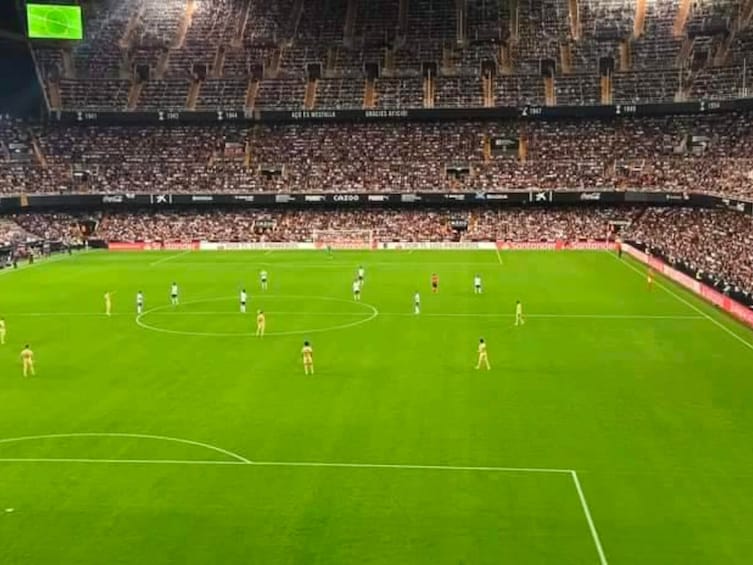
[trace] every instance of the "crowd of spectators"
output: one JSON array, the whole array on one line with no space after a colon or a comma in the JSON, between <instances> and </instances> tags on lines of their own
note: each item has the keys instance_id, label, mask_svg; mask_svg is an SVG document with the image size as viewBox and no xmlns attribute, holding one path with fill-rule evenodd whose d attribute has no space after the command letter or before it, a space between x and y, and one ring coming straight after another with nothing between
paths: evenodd
<instances>
[{"instance_id":1,"label":"crowd of spectators","mask_svg":"<svg viewBox=\"0 0 753 565\"><path fill-rule=\"evenodd\" d=\"M33 230L29 231L23 228L17 223L5 218L0 218L0 249L15 245L24 244L30 241L34 241L40 239Z\"/></svg>"},{"instance_id":2,"label":"crowd of spectators","mask_svg":"<svg viewBox=\"0 0 753 565\"><path fill-rule=\"evenodd\" d=\"M323 211L264 209L165 210L113 211L91 214L41 213L19 214L13 218L24 229L46 239L67 239L82 219L97 224L91 238L112 241L240 241L313 242L324 233L380 241L487 241L502 240L509 241L602 240L610 236L610 221L631 221L638 213L632 208L505 209L495 210L486 208L401 210L393 209L340 209ZM458 231L453 228L453 220L467 221L467 229Z\"/></svg>"},{"instance_id":3,"label":"crowd of spectators","mask_svg":"<svg viewBox=\"0 0 753 565\"><path fill-rule=\"evenodd\" d=\"M85 219L97 226L91 238L113 241L192 241L196 240L262 242L312 242L321 232L349 234L364 239L368 233L375 241L501 241L520 242L606 240L616 238L615 225L625 225L620 237L648 246L669 259L701 275L711 276L726 286L753 291L753 218L745 214L729 211L676 208L567 208L544 209L509 208L501 209L478 208L474 209L408 210L378 209L372 210L286 211L275 209L210 210L103 212L92 214L54 213L26 213L0 221L0 242L9 242L33 239L68 239L80 234L79 222ZM467 220L467 230L455 231L452 220Z\"/></svg>"},{"instance_id":4,"label":"crowd of spectators","mask_svg":"<svg viewBox=\"0 0 753 565\"><path fill-rule=\"evenodd\" d=\"M89 215L59 212L52 212L48 213L39 213L19 214L0 219L0 229L4 222L8 225L14 226L23 233L27 235L27 239L54 241L77 242L83 239L81 223L84 219L90 221L92 226L96 226L101 213Z\"/></svg>"},{"instance_id":5,"label":"crowd of spectators","mask_svg":"<svg viewBox=\"0 0 753 565\"><path fill-rule=\"evenodd\" d=\"M641 217L639 222L630 229L630 238L660 253L670 261L695 274L698 278L709 279L720 289L727 292L734 291L753 292L753 219L750 215L728 211L681 208L649 208Z\"/></svg>"},{"instance_id":6,"label":"crowd of spectators","mask_svg":"<svg viewBox=\"0 0 753 565\"><path fill-rule=\"evenodd\" d=\"M90 238L111 241L170 241L315 242L325 233L340 240L374 240L378 242L457 241L551 242L558 240L573 241L607 241L618 237L644 246L701 279L708 280L724 292L753 293L753 217L736 211L681 208L596 207L574 208L486 208L421 210L369 209L349 209L296 211L275 209L127 211L88 213L24 213L0 220L0 241L27 241L34 238L70 240L81 235L79 224L83 221L95 227ZM458 231L452 226L455 220L467 221L467 230Z\"/></svg>"},{"instance_id":7,"label":"crowd of spectators","mask_svg":"<svg viewBox=\"0 0 753 565\"><path fill-rule=\"evenodd\" d=\"M20 133L18 127L0 129L0 194L67 192L118 193L284 192L487 191L503 190L576 189L703 192L734 196L753 196L753 114L718 114L714 115L616 119L601 121L479 122L428 122L262 125L247 127L243 125L159 127L71 126L51 125ZM2 149L13 146L30 147L30 139L36 140L41 158L27 151L26 160L12 159ZM518 150L497 153L489 146L496 137L519 144Z\"/></svg>"},{"instance_id":8,"label":"crowd of spectators","mask_svg":"<svg viewBox=\"0 0 753 565\"><path fill-rule=\"evenodd\" d=\"M87 38L70 50L45 44L34 48L41 76L58 85L63 108L82 110L126 109L132 84L145 83L135 99L137 109L183 109L188 107L189 82L198 81L198 103L188 109L239 108L247 102L252 109L298 109L304 105L308 66L319 65L327 79L349 79L346 89L322 83L323 95L315 100L316 108L360 108L365 100L365 64L378 65L382 80L375 83L378 107L423 107L422 74L426 64L435 65L436 105L446 107L481 107L484 103L481 93L481 63L494 66L494 105L544 104L546 87L541 75L542 60L553 63L557 104L594 104L600 101L600 61L607 56L614 62L612 101L625 104L682 99L732 98L746 95L745 61L753 54L752 30L738 25L739 3L734 0L693 2L685 29L678 34L674 28L682 3L676 0L647 4L640 31L635 31L636 4L624 0L569 2L565 0L526 0L518 3L513 14L505 1L473 0L459 4L452 0L412 0L405 5L397 0L373 0L357 3L340 0L302 2L254 0L163 0L154 3L141 0L106 0L93 9L87 4ZM259 96L246 98L252 82L260 80ZM720 37L731 36L723 57ZM691 63L704 66L701 72L689 72Z\"/></svg>"}]
</instances>

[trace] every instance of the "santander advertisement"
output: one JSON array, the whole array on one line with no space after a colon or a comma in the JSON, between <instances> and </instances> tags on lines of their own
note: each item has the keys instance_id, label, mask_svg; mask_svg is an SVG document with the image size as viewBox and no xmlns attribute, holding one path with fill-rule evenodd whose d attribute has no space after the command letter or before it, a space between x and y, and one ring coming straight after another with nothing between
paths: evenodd
<instances>
[{"instance_id":1,"label":"santander advertisement","mask_svg":"<svg viewBox=\"0 0 753 565\"><path fill-rule=\"evenodd\" d=\"M199 250L201 244L197 241L191 242L108 242L108 250L113 251L134 251L157 250Z\"/></svg>"}]
</instances>

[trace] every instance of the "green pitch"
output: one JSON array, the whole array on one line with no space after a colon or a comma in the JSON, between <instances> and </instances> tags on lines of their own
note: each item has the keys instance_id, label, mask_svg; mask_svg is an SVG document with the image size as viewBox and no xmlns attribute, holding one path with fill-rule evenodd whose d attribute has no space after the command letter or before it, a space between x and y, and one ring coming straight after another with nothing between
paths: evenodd
<instances>
[{"instance_id":1,"label":"green pitch","mask_svg":"<svg viewBox=\"0 0 753 565\"><path fill-rule=\"evenodd\" d=\"M749 563L753 550L753 455L749 443L753 422L753 334L674 286L647 291L642 268L600 252L470 252L272 253L171 253L85 254L0 273L0 313L8 323L8 342L0 350L0 563L6 565L275 563L326 564L714 564ZM27 341L35 352L37 377L23 380L18 354ZM316 376L304 377L299 354L305 338L315 347ZM351 301L351 284L359 263L367 268L362 304ZM487 339L492 372L474 370L478 338ZM253 338L256 309L267 311L267 338ZM520 298L528 315L524 327L513 327L514 302ZM238 293L244 286L252 296L248 315L238 314ZM136 291L145 291L147 313L137 320L134 313ZM181 306L169 306L170 282L181 285ZM113 290L113 317L103 316L104 292ZM270 291L259 291L258 271L270 271ZM473 274L484 277L484 295L473 295ZM422 292L422 314L413 316L413 293ZM440 294L430 294L430 273L440 275Z\"/></svg>"},{"instance_id":2,"label":"green pitch","mask_svg":"<svg viewBox=\"0 0 753 565\"><path fill-rule=\"evenodd\" d=\"M27 4L26 8L28 36L34 39L50 39L79 40L83 39L83 28L81 7L74 5L59 5Z\"/></svg>"}]
</instances>

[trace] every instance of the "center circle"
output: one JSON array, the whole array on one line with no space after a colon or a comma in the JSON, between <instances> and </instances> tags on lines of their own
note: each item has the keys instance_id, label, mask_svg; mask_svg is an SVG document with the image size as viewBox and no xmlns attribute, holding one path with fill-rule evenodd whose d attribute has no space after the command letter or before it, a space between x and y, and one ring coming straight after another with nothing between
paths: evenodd
<instances>
[{"instance_id":1,"label":"center circle","mask_svg":"<svg viewBox=\"0 0 753 565\"><path fill-rule=\"evenodd\" d=\"M265 313L267 320L267 328L274 327L280 319L295 317L307 319L315 317L324 320L333 320L337 322L319 327L281 331L266 331L265 336L282 336L305 335L352 328L369 322L375 319L379 313L375 307L369 304L339 298L316 296L284 295L272 295L261 294L250 297L247 314L239 313L239 297L221 297L189 301L176 306L168 304L150 309L136 316L135 321L139 327L155 332L176 335L207 337L252 337L256 335L256 311L261 308ZM174 318L182 318L198 320L208 320L229 319L244 320L245 331L196 331L179 328L162 327L152 321L159 316L167 319ZM346 304L357 307L357 310L330 311L317 308L309 308L311 304ZM196 305L231 303L233 308L195 309ZM285 308L285 304L297 303L299 307ZM144 320L151 317L150 324ZM274 303L279 303L278 307L274 309ZM238 325L234 320L233 324Z\"/></svg>"}]
</instances>

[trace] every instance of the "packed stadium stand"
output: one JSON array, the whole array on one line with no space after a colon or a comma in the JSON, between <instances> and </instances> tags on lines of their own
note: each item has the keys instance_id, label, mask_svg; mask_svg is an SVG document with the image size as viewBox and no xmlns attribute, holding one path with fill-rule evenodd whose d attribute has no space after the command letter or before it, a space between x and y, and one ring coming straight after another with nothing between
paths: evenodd
<instances>
[{"instance_id":1,"label":"packed stadium stand","mask_svg":"<svg viewBox=\"0 0 753 565\"><path fill-rule=\"evenodd\" d=\"M67 194L275 194L424 192L453 194L504 191L626 191L712 194L726 198L753 198L753 114L743 106L720 108L717 103L751 97L749 64L753 58L753 0L629 2L622 0L281 0L107 0L84 3L88 33L83 43L38 43L32 51L52 117L42 125L0 120L0 195ZM715 209L666 208L500 209L493 207L468 210L467 240L604 239L610 220L628 222L623 235L725 289L753 290L750 215ZM448 225L449 210L362 209L322 211L265 209L101 211L84 215L97 221L96 237L106 240L159 240L308 241L316 229L372 229L379 240L444 241L462 237ZM74 236L81 214L31 212L0 225L0 236L9 241ZM329 111L359 110L361 118L312 123L308 117ZM688 103L695 106L636 115L636 105ZM453 120L415 120L413 111L454 111ZM576 110L562 119L531 119L543 108ZM582 106L611 108L611 114L576 120ZM195 111L219 116L210 124L181 119ZM148 111L160 117L150 126L132 118ZM270 219L275 229L258 229L258 218ZM514 109L502 119L486 110ZM100 121L97 113L113 113L118 117ZM68 111L75 123L59 118Z\"/></svg>"},{"instance_id":2,"label":"packed stadium stand","mask_svg":"<svg viewBox=\"0 0 753 565\"><path fill-rule=\"evenodd\" d=\"M523 104L570 105L741 98L751 93L748 66L753 47L750 0L631 2L623 0L525 0L513 3L507 0L393 0L306 2L299 0L272 2L260 0L112 0L86 4L87 40L75 45L46 44L35 47L36 62L53 109L96 110L188 110L226 108L254 110L353 108L515 107Z\"/></svg>"},{"instance_id":3,"label":"packed stadium stand","mask_svg":"<svg viewBox=\"0 0 753 565\"><path fill-rule=\"evenodd\" d=\"M753 114L726 114L602 120L413 122L344 123L310 124L182 126L69 126L53 123L46 126L28 126L10 121L0 126L0 194L73 192L93 193L286 192L344 192L520 190L542 189L565 190L584 189L701 192L734 196L753 196ZM502 151L493 144L497 141L508 143Z\"/></svg>"}]
</instances>

